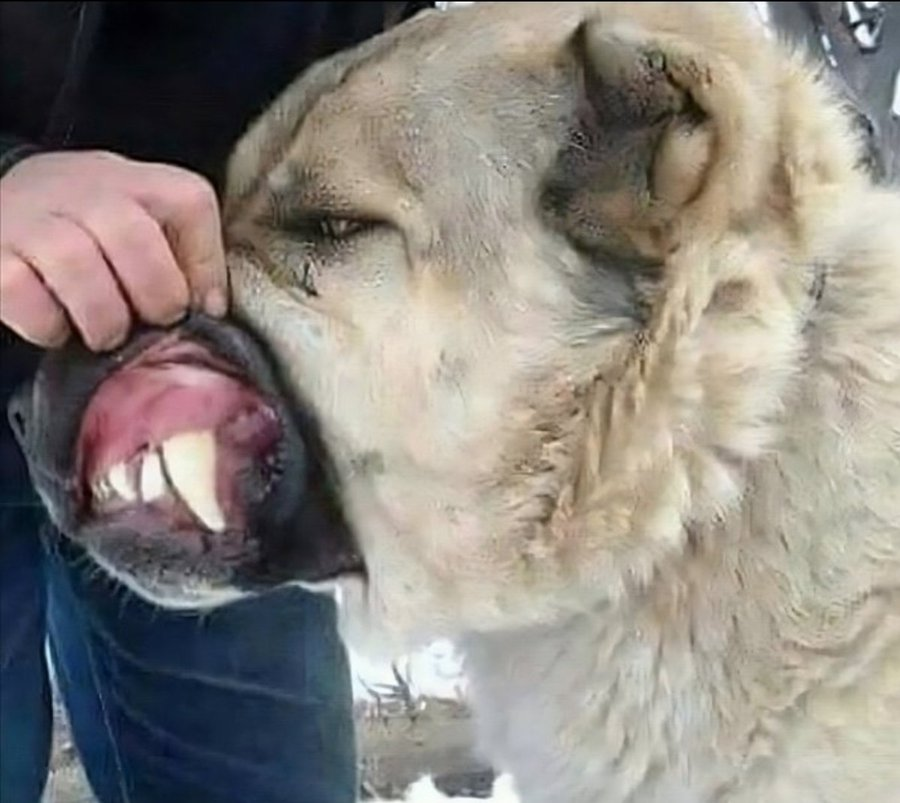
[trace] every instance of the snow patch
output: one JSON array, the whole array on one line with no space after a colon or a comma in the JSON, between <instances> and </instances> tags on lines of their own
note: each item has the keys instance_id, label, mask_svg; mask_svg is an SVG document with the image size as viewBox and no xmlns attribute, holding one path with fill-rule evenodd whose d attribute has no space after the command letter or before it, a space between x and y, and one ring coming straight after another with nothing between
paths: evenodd
<instances>
[{"instance_id":1,"label":"snow patch","mask_svg":"<svg viewBox=\"0 0 900 803\"><path fill-rule=\"evenodd\" d=\"M379 689L396 685L395 669L408 686L412 697L416 698L425 697L446 700L461 701L466 695L466 685L461 659L450 641L440 640L415 653L398 657L393 663L373 662L358 654L351 652L350 657L353 680L354 698L358 701L372 701Z\"/></svg>"},{"instance_id":2,"label":"snow patch","mask_svg":"<svg viewBox=\"0 0 900 803\"><path fill-rule=\"evenodd\" d=\"M426 776L420 779L410 787L402 800L390 801L385 801L381 803L441 803L446 800L455 803L520 803L518 795L515 791L511 777L507 775L502 775L497 777L494 783L491 797L486 799L480 799L465 797L449 798L441 793L435 786L431 778Z\"/></svg>"}]
</instances>

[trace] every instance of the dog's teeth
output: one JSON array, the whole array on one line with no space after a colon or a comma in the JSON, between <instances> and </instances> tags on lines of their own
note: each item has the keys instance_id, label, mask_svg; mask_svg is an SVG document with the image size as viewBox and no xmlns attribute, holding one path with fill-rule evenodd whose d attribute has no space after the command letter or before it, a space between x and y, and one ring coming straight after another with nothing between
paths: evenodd
<instances>
[{"instance_id":1,"label":"dog's teeth","mask_svg":"<svg viewBox=\"0 0 900 803\"><path fill-rule=\"evenodd\" d=\"M137 501L137 492L133 485L129 476L127 466L123 461L114 465L107 473L105 478L114 493L126 501L131 502Z\"/></svg>"},{"instance_id":2,"label":"dog's teeth","mask_svg":"<svg viewBox=\"0 0 900 803\"><path fill-rule=\"evenodd\" d=\"M154 450L150 450L145 455L141 463L140 476L140 488L142 501L146 503L156 500L166 495L167 489L159 454Z\"/></svg>"},{"instance_id":3,"label":"dog's teeth","mask_svg":"<svg viewBox=\"0 0 900 803\"><path fill-rule=\"evenodd\" d=\"M99 479L99 489L104 501L109 501L115 496L115 492L107 476L104 476Z\"/></svg>"},{"instance_id":4,"label":"dog's teeth","mask_svg":"<svg viewBox=\"0 0 900 803\"><path fill-rule=\"evenodd\" d=\"M110 495L110 490L107 481L103 478L96 478L91 484L91 492L94 500L101 503L106 501Z\"/></svg>"},{"instance_id":5,"label":"dog's teeth","mask_svg":"<svg viewBox=\"0 0 900 803\"><path fill-rule=\"evenodd\" d=\"M204 525L211 531L220 532L225 529L225 518L216 496L216 441L212 431L207 430L183 433L166 440L161 447L166 470L173 485L184 502Z\"/></svg>"}]
</instances>

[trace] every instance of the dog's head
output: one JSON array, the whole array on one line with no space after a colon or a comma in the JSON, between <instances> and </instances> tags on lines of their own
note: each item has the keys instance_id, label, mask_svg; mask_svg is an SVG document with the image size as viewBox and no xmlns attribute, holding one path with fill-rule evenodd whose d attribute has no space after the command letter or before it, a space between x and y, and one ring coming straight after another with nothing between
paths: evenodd
<instances>
[{"instance_id":1,"label":"dog's head","mask_svg":"<svg viewBox=\"0 0 900 803\"><path fill-rule=\"evenodd\" d=\"M273 349L289 385L314 412L339 473L342 503L368 571L343 583L349 621L386 621L399 631L435 633L523 625L616 594L653 573L661 557L684 549L692 521L723 515L741 494L742 466L769 443L785 377L794 364L814 276L803 261L810 188L855 180L846 126L828 111L804 64L783 52L734 4L486 4L447 14L430 14L315 69L292 88L244 139L233 159L228 213L235 297L242 313Z\"/></svg>"},{"instance_id":2,"label":"dog's head","mask_svg":"<svg viewBox=\"0 0 900 803\"><path fill-rule=\"evenodd\" d=\"M333 491L352 537L287 516L277 547L291 556L271 580L337 581L352 630L384 625L406 638L526 625L611 597L652 574L661 559L685 549L692 523L723 515L741 494L742 466L769 443L785 379L794 365L814 274L806 265L805 235L818 188L856 181L848 130L802 63L782 53L734 4L647 3L483 4L448 13L428 13L311 69L247 132L232 161L226 215L231 277L238 314L269 348L295 408L308 411L324 446ZM228 573L216 575L212 587L234 585ZM363 560L349 559L348 537Z\"/></svg>"}]
</instances>

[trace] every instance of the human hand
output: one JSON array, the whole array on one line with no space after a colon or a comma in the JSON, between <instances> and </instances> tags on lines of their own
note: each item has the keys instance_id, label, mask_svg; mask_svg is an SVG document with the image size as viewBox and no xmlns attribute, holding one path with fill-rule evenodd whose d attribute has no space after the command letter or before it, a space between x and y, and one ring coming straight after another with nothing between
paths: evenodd
<instances>
[{"instance_id":1,"label":"human hand","mask_svg":"<svg viewBox=\"0 0 900 803\"><path fill-rule=\"evenodd\" d=\"M108 152L52 152L31 156L18 163L0 181L0 321L32 343L51 348L68 340L73 325L90 349L98 351L114 348L127 337L133 317L160 326L175 322L191 305L219 317L227 308L227 282L218 205L214 191L203 178L175 166L132 161Z\"/></svg>"}]
</instances>

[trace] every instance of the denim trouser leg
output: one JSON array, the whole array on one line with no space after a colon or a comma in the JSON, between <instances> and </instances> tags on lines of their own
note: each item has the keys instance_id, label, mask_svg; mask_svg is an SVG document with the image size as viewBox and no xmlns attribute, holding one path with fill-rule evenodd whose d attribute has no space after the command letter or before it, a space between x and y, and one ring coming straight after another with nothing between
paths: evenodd
<instances>
[{"instance_id":1,"label":"denim trouser leg","mask_svg":"<svg viewBox=\"0 0 900 803\"><path fill-rule=\"evenodd\" d=\"M70 714L75 742L100 803L347 803L356 799L356 769L350 680L346 655L335 631L333 601L294 589L283 589L200 615L162 610L141 601L103 573L77 546L54 535L39 537L43 515L37 507L24 504L0 507L0 684L2 691L0 754L0 799L5 803L38 803L45 778L51 730L49 692L43 645L46 632L63 699Z\"/></svg>"},{"instance_id":2,"label":"denim trouser leg","mask_svg":"<svg viewBox=\"0 0 900 803\"><path fill-rule=\"evenodd\" d=\"M43 517L39 507L22 503L3 504L0 500L0 802L5 803L37 803L45 783L50 747L52 720L49 683L44 651L45 627L45 593L41 546L37 534Z\"/></svg>"},{"instance_id":3,"label":"denim trouser leg","mask_svg":"<svg viewBox=\"0 0 900 803\"><path fill-rule=\"evenodd\" d=\"M102 803L160 803L164 801L200 803L343 803L356 800L356 773L350 683L346 655L336 633L332 600L288 588L200 615L168 611L148 605L108 578L69 541L48 539L49 619L51 651L77 743L90 779Z\"/></svg>"}]
</instances>

